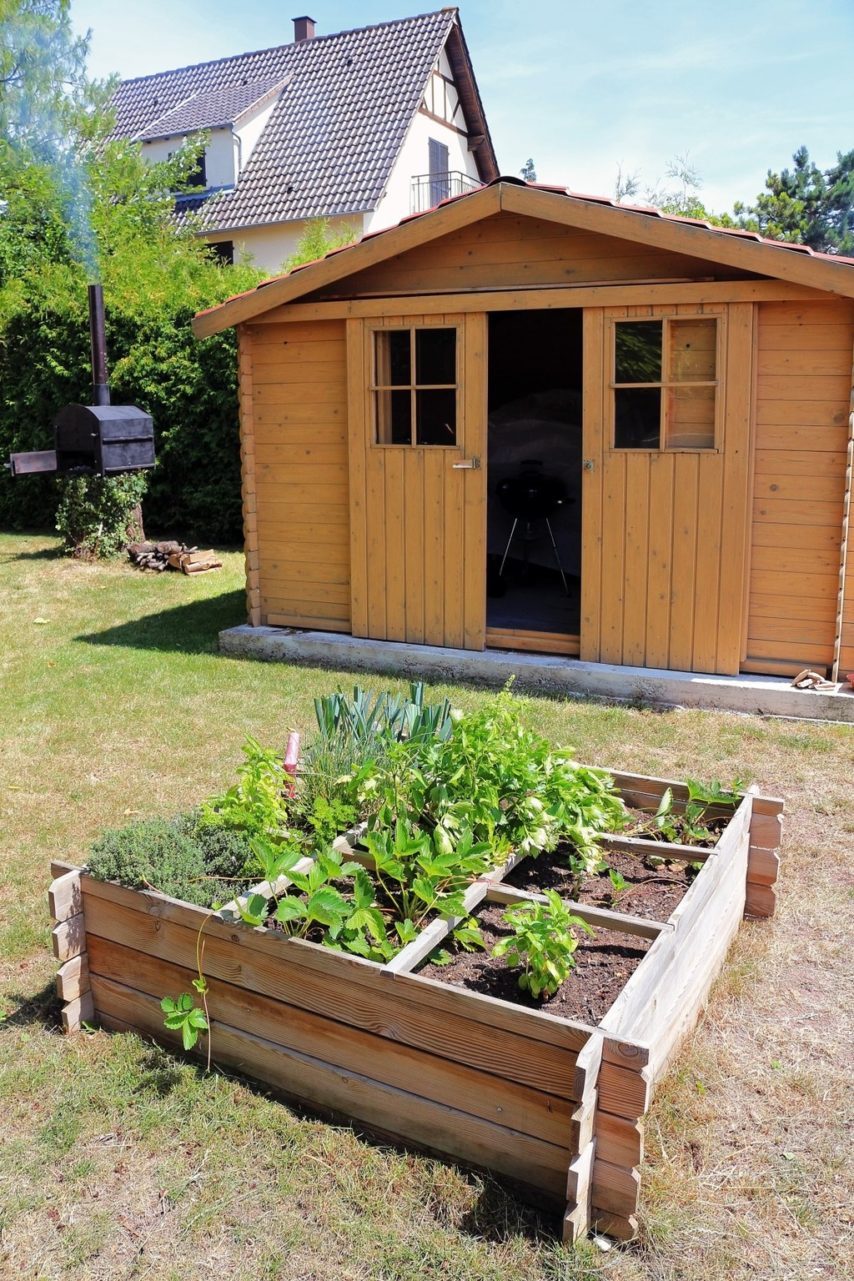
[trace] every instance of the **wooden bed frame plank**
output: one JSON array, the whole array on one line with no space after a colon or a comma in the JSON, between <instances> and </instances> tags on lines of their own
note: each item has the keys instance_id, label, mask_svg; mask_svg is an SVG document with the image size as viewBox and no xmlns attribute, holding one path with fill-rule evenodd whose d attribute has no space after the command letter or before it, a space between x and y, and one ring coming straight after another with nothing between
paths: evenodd
<instances>
[{"instance_id":1,"label":"wooden bed frame plank","mask_svg":"<svg viewBox=\"0 0 854 1281\"><path fill-rule=\"evenodd\" d=\"M324 1107L365 1125L472 1163L483 1165L531 1186L554 1203L564 1204L567 1150L403 1091L377 1083L356 1072L340 1070L312 1056L285 1049L261 1037L216 1021L212 1028L218 1064L260 1080L315 1109ZM176 1047L181 1037L164 1029L159 1002L126 986L100 977L92 979L96 1005L103 1023L116 1020L156 1040Z\"/></svg>"}]
</instances>

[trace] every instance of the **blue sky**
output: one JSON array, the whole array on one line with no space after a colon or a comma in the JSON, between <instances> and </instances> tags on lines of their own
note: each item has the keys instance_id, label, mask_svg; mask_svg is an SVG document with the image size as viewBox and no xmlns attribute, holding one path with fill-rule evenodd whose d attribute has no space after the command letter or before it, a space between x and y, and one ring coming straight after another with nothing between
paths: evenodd
<instances>
[{"instance_id":1,"label":"blue sky","mask_svg":"<svg viewBox=\"0 0 854 1281\"><path fill-rule=\"evenodd\" d=\"M854 2L850 0L671 0L544 0L462 0L460 11L502 171L513 174L532 155L540 180L562 183L582 192L612 194L618 165L654 187L673 156L686 154L703 179L702 196L709 207L720 210L761 190L767 169L785 167L797 145L805 144L819 165L831 164L837 151L854 148L852 87L854 60ZM92 29L91 73L134 76L286 42L292 38L291 16L305 10L271 0L72 0L72 17L78 30ZM352 3L308 0L320 35L429 10L432 4L398 0Z\"/></svg>"}]
</instances>

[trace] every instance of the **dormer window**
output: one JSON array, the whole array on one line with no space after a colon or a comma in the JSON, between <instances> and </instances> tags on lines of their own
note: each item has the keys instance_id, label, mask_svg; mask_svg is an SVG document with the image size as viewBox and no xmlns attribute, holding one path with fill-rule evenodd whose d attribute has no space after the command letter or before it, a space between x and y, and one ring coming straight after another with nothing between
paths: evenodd
<instances>
[{"instance_id":1,"label":"dormer window","mask_svg":"<svg viewBox=\"0 0 854 1281\"><path fill-rule=\"evenodd\" d=\"M196 167L189 176L187 181L189 187L194 187L207 188L207 175L206 152L203 151L199 156L198 163Z\"/></svg>"}]
</instances>

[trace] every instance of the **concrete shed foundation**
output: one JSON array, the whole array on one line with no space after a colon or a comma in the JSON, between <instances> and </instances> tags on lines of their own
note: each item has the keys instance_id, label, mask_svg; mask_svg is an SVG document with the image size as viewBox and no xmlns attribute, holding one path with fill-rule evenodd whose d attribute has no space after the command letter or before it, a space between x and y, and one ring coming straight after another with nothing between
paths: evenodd
<instances>
[{"instance_id":1,"label":"concrete shed foundation","mask_svg":"<svg viewBox=\"0 0 854 1281\"><path fill-rule=\"evenodd\" d=\"M732 677L587 662L556 656L488 649L480 652L360 638L347 635L274 627L240 625L220 632L219 640L222 653L267 661L295 662L440 681L466 681L501 687L512 675L524 690L576 697L599 697L613 700L797 718L854 723L854 693L841 686L829 691L794 690L786 678L739 675Z\"/></svg>"}]
</instances>

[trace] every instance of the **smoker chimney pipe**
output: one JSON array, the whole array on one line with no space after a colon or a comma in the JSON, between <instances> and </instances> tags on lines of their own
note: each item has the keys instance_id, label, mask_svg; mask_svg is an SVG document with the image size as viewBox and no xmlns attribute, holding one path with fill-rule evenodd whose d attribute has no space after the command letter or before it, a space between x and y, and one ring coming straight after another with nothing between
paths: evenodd
<instances>
[{"instance_id":1,"label":"smoker chimney pipe","mask_svg":"<svg viewBox=\"0 0 854 1281\"><path fill-rule=\"evenodd\" d=\"M89 317L91 346L91 362L93 386L93 400L95 405L102 406L111 405L110 390L108 382L105 328L105 318L102 286L98 284L89 284L88 289Z\"/></svg>"}]
</instances>

